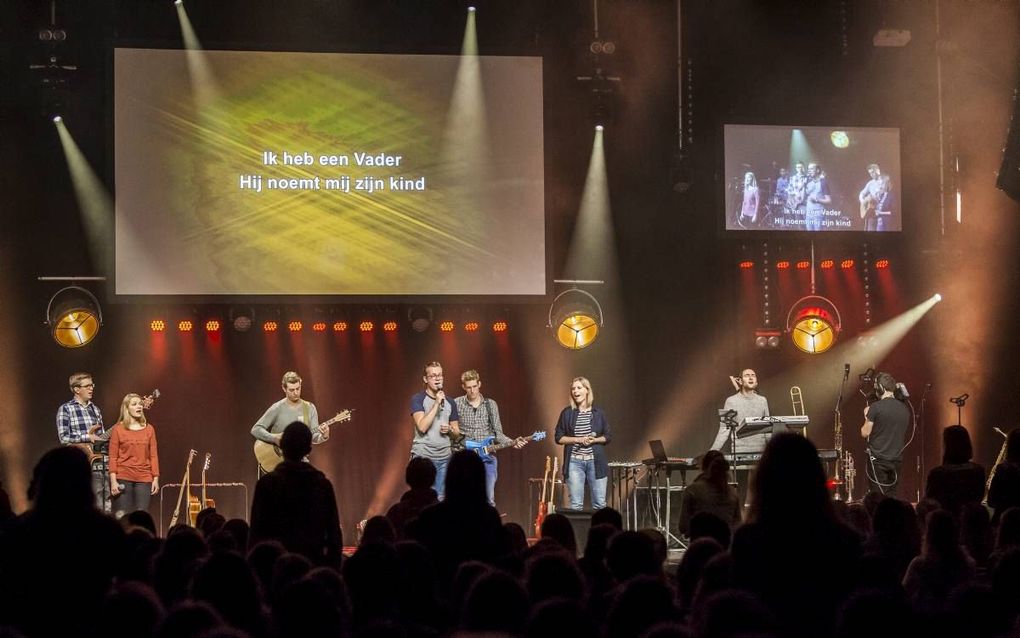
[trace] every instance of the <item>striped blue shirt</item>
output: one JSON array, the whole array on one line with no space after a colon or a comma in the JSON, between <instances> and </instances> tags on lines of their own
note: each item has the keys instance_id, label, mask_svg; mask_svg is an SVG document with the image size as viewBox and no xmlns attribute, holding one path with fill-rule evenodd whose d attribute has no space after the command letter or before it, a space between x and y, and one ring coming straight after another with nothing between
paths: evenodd
<instances>
[{"instance_id":1,"label":"striped blue shirt","mask_svg":"<svg viewBox=\"0 0 1020 638\"><path fill-rule=\"evenodd\" d=\"M592 411L582 411L578 413L573 436L582 438L592 434ZM572 450L571 455L572 459L584 461L594 459L594 451L590 445L575 444Z\"/></svg>"}]
</instances>

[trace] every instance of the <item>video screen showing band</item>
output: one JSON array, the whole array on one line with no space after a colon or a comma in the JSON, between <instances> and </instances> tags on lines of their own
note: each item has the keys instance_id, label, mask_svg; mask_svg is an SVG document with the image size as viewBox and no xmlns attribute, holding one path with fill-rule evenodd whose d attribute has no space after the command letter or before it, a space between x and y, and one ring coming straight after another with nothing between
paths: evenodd
<instances>
[{"instance_id":1,"label":"video screen showing band","mask_svg":"<svg viewBox=\"0 0 1020 638\"><path fill-rule=\"evenodd\" d=\"M801 231L824 232L847 231L885 232L902 231L899 130L886 128L858 128L794 127L747 125L724 125L725 196L725 229L735 231Z\"/></svg>"},{"instance_id":2,"label":"video screen showing band","mask_svg":"<svg viewBox=\"0 0 1020 638\"><path fill-rule=\"evenodd\" d=\"M116 224L116 293L129 295L543 295L546 289L542 61L537 57L337 54L276 52L121 49L115 51L114 95Z\"/></svg>"}]
</instances>

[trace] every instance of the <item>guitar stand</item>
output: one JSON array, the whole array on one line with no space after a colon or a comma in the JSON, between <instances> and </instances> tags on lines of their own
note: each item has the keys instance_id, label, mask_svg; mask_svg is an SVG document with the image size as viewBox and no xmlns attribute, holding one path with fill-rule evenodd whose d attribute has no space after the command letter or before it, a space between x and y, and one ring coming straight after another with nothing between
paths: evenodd
<instances>
[{"instance_id":1,"label":"guitar stand","mask_svg":"<svg viewBox=\"0 0 1020 638\"><path fill-rule=\"evenodd\" d=\"M681 485L673 486L671 482L672 469L655 466L649 473L649 490L654 492L656 528L665 538L668 549L675 543L676 547L686 550L689 546L680 537L672 533L669 528L671 517L671 492L676 491L681 492L681 502L687 483L682 475ZM662 518L661 493L662 489L661 478L661 473L665 473L665 487L666 493L665 522ZM652 483L654 477L654 487Z\"/></svg>"}]
</instances>

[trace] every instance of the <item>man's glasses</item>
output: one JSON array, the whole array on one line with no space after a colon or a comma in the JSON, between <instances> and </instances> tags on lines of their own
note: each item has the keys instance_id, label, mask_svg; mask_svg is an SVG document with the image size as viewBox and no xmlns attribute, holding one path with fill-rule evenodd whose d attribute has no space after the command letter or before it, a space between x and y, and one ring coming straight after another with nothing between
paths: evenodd
<instances>
[{"instance_id":1,"label":"man's glasses","mask_svg":"<svg viewBox=\"0 0 1020 638\"><path fill-rule=\"evenodd\" d=\"M89 383L91 384L81 384L74 386L77 388L93 389L95 388L95 384L93 383Z\"/></svg>"},{"instance_id":2,"label":"man's glasses","mask_svg":"<svg viewBox=\"0 0 1020 638\"><path fill-rule=\"evenodd\" d=\"M441 373L430 373L426 375L426 378L433 379L439 379L443 378L443 374Z\"/></svg>"}]
</instances>

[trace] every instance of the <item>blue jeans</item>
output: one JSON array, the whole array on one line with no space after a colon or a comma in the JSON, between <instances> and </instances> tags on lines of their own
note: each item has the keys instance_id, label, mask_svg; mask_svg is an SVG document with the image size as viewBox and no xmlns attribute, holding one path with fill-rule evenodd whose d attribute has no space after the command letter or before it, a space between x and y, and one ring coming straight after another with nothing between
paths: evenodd
<instances>
[{"instance_id":1,"label":"blue jeans","mask_svg":"<svg viewBox=\"0 0 1020 638\"><path fill-rule=\"evenodd\" d=\"M445 482L450 456L443 459L429 459L435 468L436 470L436 478L432 487L436 492L440 501L444 500L445 496Z\"/></svg>"},{"instance_id":2,"label":"blue jeans","mask_svg":"<svg viewBox=\"0 0 1020 638\"><path fill-rule=\"evenodd\" d=\"M606 507L606 500L608 477L596 479L595 464L594 460L581 461L572 457L569 461L567 481L569 490L570 510L581 510L583 506L585 481L589 485L591 492L591 501L592 509L598 510Z\"/></svg>"},{"instance_id":3,"label":"blue jeans","mask_svg":"<svg viewBox=\"0 0 1020 638\"><path fill-rule=\"evenodd\" d=\"M498 475L498 461L495 456L491 456L488 460L484 461L486 477L486 492L489 504L495 507L494 494L494 490Z\"/></svg>"}]
</instances>

